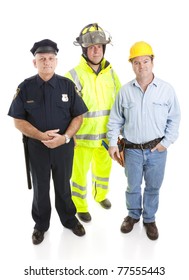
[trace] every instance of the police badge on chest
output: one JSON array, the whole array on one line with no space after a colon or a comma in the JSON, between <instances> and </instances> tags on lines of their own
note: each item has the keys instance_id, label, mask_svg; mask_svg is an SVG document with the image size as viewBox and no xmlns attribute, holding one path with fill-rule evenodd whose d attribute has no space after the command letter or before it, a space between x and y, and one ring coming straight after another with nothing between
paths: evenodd
<instances>
[{"instance_id":1,"label":"police badge on chest","mask_svg":"<svg viewBox=\"0 0 189 280\"><path fill-rule=\"evenodd\" d=\"M68 100L68 95L66 94L62 94L62 101L64 102L68 102L69 98Z\"/></svg>"}]
</instances>

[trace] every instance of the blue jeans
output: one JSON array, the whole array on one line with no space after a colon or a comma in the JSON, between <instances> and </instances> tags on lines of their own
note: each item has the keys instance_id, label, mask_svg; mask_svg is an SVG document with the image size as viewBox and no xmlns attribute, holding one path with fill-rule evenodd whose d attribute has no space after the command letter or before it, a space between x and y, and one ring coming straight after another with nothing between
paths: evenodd
<instances>
[{"instance_id":1,"label":"blue jeans","mask_svg":"<svg viewBox=\"0 0 189 280\"><path fill-rule=\"evenodd\" d=\"M152 153L149 148L144 150L136 149L125 149L125 162L126 164L125 169L125 173L127 178L128 184L125 195L126 195L126 206L128 210L128 215L135 219L140 219L141 214L145 223L155 222L155 214L158 210L159 198L159 191L163 181L166 161L167 155L167 150L160 152L156 150ZM144 188L141 187L144 179Z\"/></svg>"}]
</instances>

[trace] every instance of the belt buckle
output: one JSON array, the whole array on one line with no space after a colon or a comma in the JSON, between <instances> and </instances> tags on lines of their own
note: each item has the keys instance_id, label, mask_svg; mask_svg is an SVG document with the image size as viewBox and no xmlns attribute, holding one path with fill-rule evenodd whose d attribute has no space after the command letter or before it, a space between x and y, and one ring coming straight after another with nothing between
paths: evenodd
<instances>
[{"instance_id":1,"label":"belt buckle","mask_svg":"<svg viewBox=\"0 0 189 280\"><path fill-rule=\"evenodd\" d=\"M140 144L141 151L142 150L144 150L143 145L144 144Z\"/></svg>"}]
</instances>

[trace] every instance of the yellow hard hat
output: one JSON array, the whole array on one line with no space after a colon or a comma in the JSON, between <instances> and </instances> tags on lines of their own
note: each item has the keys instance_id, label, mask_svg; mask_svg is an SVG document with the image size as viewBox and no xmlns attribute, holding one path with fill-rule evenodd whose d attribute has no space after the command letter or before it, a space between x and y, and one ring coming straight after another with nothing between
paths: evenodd
<instances>
[{"instance_id":1,"label":"yellow hard hat","mask_svg":"<svg viewBox=\"0 0 189 280\"><path fill-rule=\"evenodd\" d=\"M130 52L129 61L134 58L140 56L150 56L154 57L154 54L151 46L147 43L143 41L139 41L141 42L137 42L130 48Z\"/></svg>"}]
</instances>

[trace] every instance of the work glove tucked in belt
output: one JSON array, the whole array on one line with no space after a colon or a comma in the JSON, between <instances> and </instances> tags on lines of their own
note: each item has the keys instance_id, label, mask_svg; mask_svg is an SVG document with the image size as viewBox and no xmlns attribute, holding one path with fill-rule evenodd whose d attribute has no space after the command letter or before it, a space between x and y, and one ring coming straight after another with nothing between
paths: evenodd
<instances>
[{"instance_id":1,"label":"work glove tucked in belt","mask_svg":"<svg viewBox=\"0 0 189 280\"><path fill-rule=\"evenodd\" d=\"M117 143L119 151L120 157L119 159L116 154L114 156L116 161L123 167L124 167L124 153L125 143L124 139L120 139L118 136L118 140ZM102 146L103 146L106 148L107 152L109 148L107 143L103 140L102 141Z\"/></svg>"},{"instance_id":2,"label":"work glove tucked in belt","mask_svg":"<svg viewBox=\"0 0 189 280\"><path fill-rule=\"evenodd\" d=\"M124 138L120 139L118 136L117 146L118 145L119 152L120 158L117 157L115 153L115 158L118 163L123 167L125 166L125 156L124 158L125 143Z\"/></svg>"}]
</instances>

